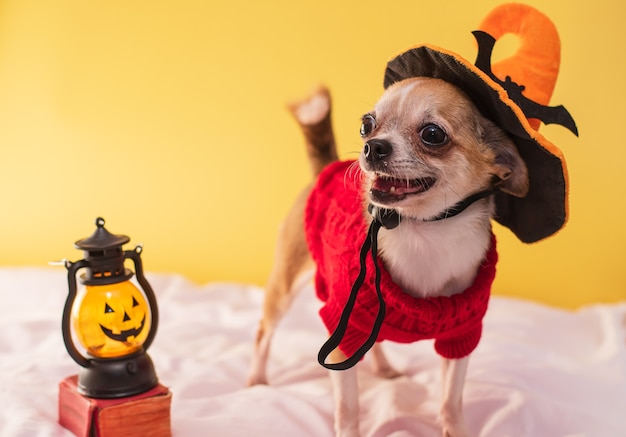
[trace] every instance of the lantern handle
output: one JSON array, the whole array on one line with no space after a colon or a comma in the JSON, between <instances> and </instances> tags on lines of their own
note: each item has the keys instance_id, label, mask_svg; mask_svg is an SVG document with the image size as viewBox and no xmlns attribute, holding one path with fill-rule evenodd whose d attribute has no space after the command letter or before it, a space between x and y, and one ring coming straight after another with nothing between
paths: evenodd
<instances>
[{"instance_id":1,"label":"lantern handle","mask_svg":"<svg viewBox=\"0 0 626 437\"><path fill-rule=\"evenodd\" d=\"M128 258L132 260L135 266L135 272L137 280L147 298L151 312L151 323L150 330L143 344L144 350L147 350L153 341L155 337L158 325L159 313L156 298L150 285L144 276L141 255L143 248L141 244L130 250L124 251L124 259Z\"/></svg>"},{"instance_id":2,"label":"lantern handle","mask_svg":"<svg viewBox=\"0 0 626 437\"><path fill-rule=\"evenodd\" d=\"M82 268L89 266L89 262L85 260L81 260L74 263L66 260L65 265L68 271L68 284L69 292L64 307L62 319L62 333L65 346L69 354L76 363L83 367L91 367L91 361L83 356L74 345L71 335L70 320L72 307L77 293L76 272Z\"/></svg>"}]
</instances>

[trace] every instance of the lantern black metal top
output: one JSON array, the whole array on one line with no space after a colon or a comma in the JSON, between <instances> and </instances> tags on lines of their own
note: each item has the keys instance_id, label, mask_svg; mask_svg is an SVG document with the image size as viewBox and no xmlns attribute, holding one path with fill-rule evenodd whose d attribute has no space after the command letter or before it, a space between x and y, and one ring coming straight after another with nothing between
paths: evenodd
<instances>
[{"instance_id":1,"label":"lantern black metal top","mask_svg":"<svg viewBox=\"0 0 626 437\"><path fill-rule=\"evenodd\" d=\"M122 246L130 241L130 237L123 235L118 235L112 234L104 227L105 221L102 217L98 217L95 222L97 229L90 237L79 240L75 242L75 247L89 252L109 249Z\"/></svg>"},{"instance_id":2,"label":"lantern black metal top","mask_svg":"<svg viewBox=\"0 0 626 437\"><path fill-rule=\"evenodd\" d=\"M133 276L133 272L124 267L124 253L122 246L130 241L129 237L125 235L118 235L110 233L104 226L105 222L104 218L98 217L95 222L97 229L90 237L79 240L75 242L75 247L85 252L85 258L88 262L89 266L86 270L85 274L81 276L81 281L87 285L95 285L121 282L129 279Z\"/></svg>"}]
</instances>

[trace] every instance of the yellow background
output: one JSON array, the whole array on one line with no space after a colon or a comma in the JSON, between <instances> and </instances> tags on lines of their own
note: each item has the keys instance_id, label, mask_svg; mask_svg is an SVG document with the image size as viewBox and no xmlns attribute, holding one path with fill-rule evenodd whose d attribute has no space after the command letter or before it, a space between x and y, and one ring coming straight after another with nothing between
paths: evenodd
<instances>
[{"instance_id":1,"label":"yellow background","mask_svg":"<svg viewBox=\"0 0 626 437\"><path fill-rule=\"evenodd\" d=\"M386 61L410 46L427 41L474 59L476 46L470 33L499 1L316 1L66 0L2 0L0 10L0 265L46 265L49 260L83 258L72 242L92 234L96 216L105 217L109 231L125 234L144 245L144 267L149 271L180 273L198 282L221 281L263 283L270 268L277 227L293 198L310 178L301 138L283 104L321 81L330 86L334 100L334 122L342 159L355 158L360 148L359 118L379 98ZM618 0L574 1L528 1L546 13L556 24L562 38L562 69L551 104L564 104L576 119L581 135L578 139L559 126L542 127L543 134L566 153L570 175L570 222L564 230L549 240L525 247L508 230L497 228L501 258L495 293L524 297L572 308L588 302L625 300L626 296L626 218L626 164L625 118L626 6Z\"/></svg>"}]
</instances>

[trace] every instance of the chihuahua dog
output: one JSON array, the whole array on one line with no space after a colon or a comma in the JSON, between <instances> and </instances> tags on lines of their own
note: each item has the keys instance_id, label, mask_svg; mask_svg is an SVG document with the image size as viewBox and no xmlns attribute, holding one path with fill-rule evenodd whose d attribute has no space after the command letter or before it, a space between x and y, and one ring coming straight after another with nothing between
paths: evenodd
<instances>
[{"instance_id":1,"label":"chihuahua dog","mask_svg":"<svg viewBox=\"0 0 626 437\"><path fill-rule=\"evenodd\" d=\"M515 145L501 129L483 116L464 92L447 82L436 78L416 77L397 82L386 90L371 112L362 116L361 135L364 145L358 160L345 171L345 178L357 178L362 182L360 214L367 225L373 220L367 211L368 205L381 209L394 209L402 219L395 229L381 229L378 235L378 255L393 281L407 295L416 299L458 295L472 285L493 241L491 222L494 211L492 195L474 196L459 213L447 215L445 211L478 193L499 190L515 196L524 197L529 189L528 171ZM303 225L307 201L312 190L310 186L300 196L280 229L274 266L267 285L262 318L257 336L248 384L267 383L266 368L271 339L277 325L292 301L297 277L306 270L315 266L310 255ZM322 87L306 99L290 107L304 134L314 178L338 158L330 120L331 104L329 92ZM443 359L443 394L440 418L444 437L468 437L462 413L462 393L470 356ZM330 372L335 400L335 428L337 436L359 436L359 410L356 366L347 370ZM372 363L377 374L386 377L398 376L377 342L371 349ZM337 363L346 360L347 354L337 347L329 355L330 362ZM362 241L365 230L355 229L352 239Z\"/></svg>"}]
</instances>

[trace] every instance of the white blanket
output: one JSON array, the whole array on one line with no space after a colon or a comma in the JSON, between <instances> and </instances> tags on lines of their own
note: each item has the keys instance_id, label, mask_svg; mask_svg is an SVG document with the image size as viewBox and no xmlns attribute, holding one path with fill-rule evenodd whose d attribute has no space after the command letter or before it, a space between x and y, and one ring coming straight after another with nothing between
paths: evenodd
<instances>
[{"instance_id":1,"label":"white blanket","mask_svg":"<svg viewBox=\"0 0 626 437\"><path fill-rule=\"evenodd\" d=\"M270 386L245 387L255 331L261 313L262 293L258 287L236 284L212 284L197 286L177 275L149 274L148 278L157 295L161 318L156 339L149 351L160 379L173 392L172 427L174 436L186 437L227 436L332 436L332 401L328 372L316 363L317 352L327 335L317 315L318 304L311 285L307 282L276 335L269 365ZM574 313L514 299L494 297L486 317L482 342L472 356L464 395L465 415L472 434L487 437L521 436L538 437L592 436L609 437L626 436L626 303L588 306ZM72 436L57 423L57 384L66 376L77 373L78 367L65 351L61 336L60 321L67 288L65 269L0 268L0 436ZM363 437L410 436L432 437L441 436L437 421L440 398L439 360L429 340L411 345L385 344L391 362L406 375L390 381L373 376L367 359L359 365L361 412L361 430Z\"/></svg>"}]
</instances>

